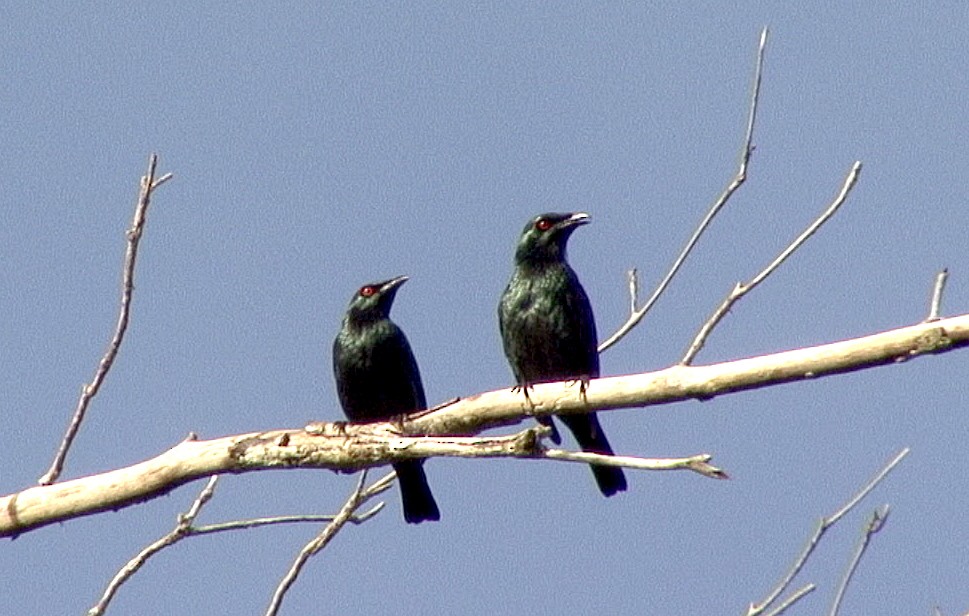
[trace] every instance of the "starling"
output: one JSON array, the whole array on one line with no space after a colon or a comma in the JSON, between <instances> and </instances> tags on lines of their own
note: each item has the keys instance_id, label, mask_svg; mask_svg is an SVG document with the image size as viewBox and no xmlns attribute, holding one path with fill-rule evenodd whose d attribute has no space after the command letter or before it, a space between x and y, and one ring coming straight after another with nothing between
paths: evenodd
<instances>
[{"instance_id":1,"label":"starling","mask_svg":"<svg viewBox=\"0 0 969 616\"><path fill-rule=\"evenodd\" d=\"M577 379L583 392L589 380L600 375L596 327L590 302L575 273L566 261L566 245L571 234L577 227L590 221L587 213L564 214L546 213L533 218L525 227L516 249L513 275L499 302L499 323L505 353L518 385L528 398L527 388L536 383ZM583 451L612 455L613 451L594 413L557 416L570 430ZM627 489L624 472L617 467L590 465L602 494L609 496ZM552 441L560 444L560 437L550 417L542 417L539 422L552 428Z\"/></svg>"},{"instance_id":2,"label":"starling","mask_svg":"<svg viewBox=\"0 0 969 616\"><path fill-rule=\"evenodd\" d=\"M426 401L418 366L407 339L401 329L389 319L389 315L397 290L409 278L400 276L390 280L363 286L354 295L333 346L334 373L340 402L348 419L363 422L384 420L425 409ZM417 524L427 520L440 520L440 514L423 470L423 459L393 463L401 490L405 522Z\"/></svg>"}]
</instances>

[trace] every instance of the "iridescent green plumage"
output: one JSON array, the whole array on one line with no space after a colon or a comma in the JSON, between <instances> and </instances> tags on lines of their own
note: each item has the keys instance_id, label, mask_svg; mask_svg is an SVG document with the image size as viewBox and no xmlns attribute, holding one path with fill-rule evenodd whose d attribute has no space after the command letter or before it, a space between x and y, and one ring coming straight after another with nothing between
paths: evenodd
<instances>
[{"instance_id":1,"label":"iridescent green plumage","mask_svg":"<svg viewBox=\"0 0 969 616\"><path fill-rule=\"evenodd\" d=\"M588 297L566 258L567 240L577 226L588 223L590 217L585 213L568 214L548 213L537 216L525 226L515 253L515 268L511 279L499 302L499 323L504 349L519 387L527 394L527 388L536 383L578 379L581 387L600 374L595 321ZM557 416L570 430L583 451L612 455L612 450L595 413ZM602 493L609 496L628 488L621 468L593 464L591 468ZM561 442L550 416L539 420L553 429L553 442Z\"/></svg>"},{"instance_id":2,"label":"iridescent green plumage","mask_svg":"<svg viewBox=\"0 0 969 616\"><path fill-rule=\"evenodd\" d=\"M389 313L399 286L407 280L406 275L383 282L365 285L354 295L333 346L333 364L339 399L346 415L352 421L380 421L425 409L426 401L419 370L407 338L397 325L390 320ZM424 473L422 460L394 463L400 485L405 520L411 524L440 519L440 515Z\"/></svg>"}]
</instances>

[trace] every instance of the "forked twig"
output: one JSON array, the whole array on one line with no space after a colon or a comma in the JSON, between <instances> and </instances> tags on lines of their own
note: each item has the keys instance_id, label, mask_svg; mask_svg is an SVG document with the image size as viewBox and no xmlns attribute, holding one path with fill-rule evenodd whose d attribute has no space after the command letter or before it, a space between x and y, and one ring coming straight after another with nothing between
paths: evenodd
<instances>
[{"instance_id":1,"label":"forked twig","mask_svg":"<svg viewBox=\"0 0 969 616\"><path fill-rule=\"evenodd\" d=\"M150 557L187 537L280 524L317 522L332 522L336 515L298 515L278 516L240 520L197 526L193 525L202 508L212 497L219 477L215 474L209 480L188 511L179 515L176 527L169 533L146 547L121 568L109 584L101 598L95 606L89 610L88 616L101 616L122 585L144 566ZM348 522L355 524L360 524L375 516L385 505L381 502L365 512L351 517Z\"/></svg>"},{"instance_id":2,"label":"forked twig","mask_svg":"<svg viewBox=\"0 0 969 616\"><path fill-rule=\"evenodd\" d=\"M304 546L277 587L266 612L266 616L275 616L278 612L285 594L293 584L307 561L314 555L324 548L351 518L354 512L371 498L389 489L396 477L394 472L389 473L369 487L364 487L368 471L364 470L353 492L333 520L322 530L320 534Z\"/></svg>"},{"instance_id":3,"label":"forked twig","mask_svg":"<svg viewBox=\"0 0 969 616\"><path fill-rule=\"evenodd\" d=\"M144 231L148 207L153 191L173 177L170 172L155 180L158 155L152 154L149 159L148 172L141 179L141 188L131 228L126 232L127 246L123 269L122 291L119 316L114 333L108 347L98 365L91 383L83 386L75 411L49 470L39 480L39 485L49 485L55 482L61 474L68 452L78 432L91 400L96 396L118 353L128 325L134 286L134 271L140 241Z\"/></svg>"},{"instance_id":4,"label":"forked twig","mask_svg":"<svg viewBox=\"0 0 969 616\"><path fill-rule=\"evenodd\" d=\"M768 616L778 616L781 614L798 601L808 594L816 590L816 585L812 583L809 583L794 593L767 615Z\"/></svg>"},{"instance_id":5,"label":"forked twig","mask_svg":"<svg viewBox=\"0 0 969 616\"><path fill-rule=\"evenodd\" d=\"M193 522L200 512L202 507L212 498L219 477L216 475L211 477L190 508L186 513L179 515L177 525L172 531L146 547L127 563L112 579L99 601L87 612L88 616L99 616L103 614L121 586L145 564L150 557L165 548L176 543L188 535Z\"/></svg>"},{"instance_id":6,"label":"forked twig","mask_svg":"<svg viewBox=\"0 0 969 616\"><path fill-rule=\"evenodd\" d=\"M626 322L613 334L598 346L598 352L602 353L620 340L639 323L665 290L716 215L746 180L749 161L754 149L752 142L761 86L765 51L769 30L765 27L761 33L758 49L748 119L738 172L714 203L688 241L669 271L642 308L637 309L638 293L637 271L633 268L629 273L629 284L631 312Z\"/></svg>"},{"instance_id":7,"label":"forked twig","mask_svg":"<svg viewBox=\"0 0 969 616\"><path fill-rule=\"evenodd\" d=\"M848 567L844 577L837 591L828 616L837 616L842 601L848 586L874 534L882 529L887 520L890 509L888 505L884 505L880 510L876 509L865 523L861 539Z\"/></svg>"},{"instance_id":8,"label":"forked twig","mask_svg":"<svg viewBox=\"0 0 969 616\"><path fill-rule=\"evenodd\" d=\"M816 548L826 531L850 511L878 485L901 461L911 450L907 447L902 450L884 467L855 495L843 506L830 516L820 520L814 533L790 569L767 597L758 604L753 602L748 608L745 616L755 616L763 613L787 588L803 567ZM807 594L810 590L801 589L783 603L785 609ZM770 614L779 614L781 610L775 610Z\"/></svg>"},{"instance_id":9,"label":"forked twig","mask_svg":"<svg viewBox=\"0 0 969 616\"><path fill-rule=\"evenodd\" d=\"M856 161L849 172L839 193L825 211L788 246L763 270L747 283L738 283L699 331L681 361L680 365L690 365L703 346L708 336L736 302L755 288L777 269L782 263L802 245L826 222L835 214L844 202L857 181L862 167L862 162Z\"/></svg>"}]
</instances>

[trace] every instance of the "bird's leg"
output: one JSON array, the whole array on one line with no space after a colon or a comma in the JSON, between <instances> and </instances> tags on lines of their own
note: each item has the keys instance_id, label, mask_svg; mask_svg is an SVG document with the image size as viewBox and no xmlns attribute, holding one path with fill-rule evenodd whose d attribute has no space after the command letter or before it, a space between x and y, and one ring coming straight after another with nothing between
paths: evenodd
<instances>
[{"instance_id":1,"label":"bird's leg","mask_svg":"<svg viewBox=\"0 0 969 616\"><path fill-rule=\"evenodd\" d=\"M398 415L394 415L387 419L388 423L391 423L398 432L403 435L404 431L405 422L408 415L407 413L402 413Z\"/></svg>"},{"instance_id":2,"label":"bird's leg","mask_svg":"<svg viewBox=\"0 0 969 616\"><path fill-rule=\"evenodd\" d=\"M347 431L347 426L352 422L342 421L335 421L331 424L336 435L346 438L350 437ZM348 469L333 469L338 474L353 474L359 471L359 468L352 468Z\"/></svg>"},{"instance_id":3,"label":"bird's leg","mask_svg":"<svg viewBox=\"0 0 969 616\"><path fill-rule=\"evenodd\" d=\"M588 404L587 394L586 393L591 380L588 375L584 375L572 383L578 383L580 390L580 396L585 404Z\"/></svg>"},{"instance_id":4,"label":"bird's leg","mask_svg":"<svg viewBox=\"0 0 969 616\"><path fill-rule=\"evenodd\" d=\"M529 407L529 411L532 412L535 410L536 406L532 401L530 397L528 392L530 385L526 384L521 385L517 385L512 388L513 393L518 391L522 392Z\"/></svg>"}]
</instances>

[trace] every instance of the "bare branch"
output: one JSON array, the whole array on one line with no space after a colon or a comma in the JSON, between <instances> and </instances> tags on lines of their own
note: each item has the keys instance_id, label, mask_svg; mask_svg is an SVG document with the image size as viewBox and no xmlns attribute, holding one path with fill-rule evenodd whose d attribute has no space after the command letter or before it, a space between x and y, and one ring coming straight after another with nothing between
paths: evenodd
<instances>
[{"instance_id":1,"label":"bare branch","mask_svg":"<svg viewBox=\"0 0 969 616\"><path fill-rule=\"evenodd\" d=\"M761 86L765 51L769 31L765 26L761 33L755 66L755 74L752 89L748 119L738 172L714 203L690 238L665 277L642 308L637 309L636 270L630 271L631 312L626 322L613 334L598 346L598 352L602 353L620 340L639 323L665 290L716 215L746 180L749 161L754 149L752 142Z\"/></svg>"},{"instance_id":2,"label":"bare branch","mask_svg":"<svg viewBox=\"0 0 969 616\"><path fill-rule=\"evenodd\" d=\"M276 589L266 612L266 616L275 616L278 612L285 594L295 581L308 559L323 549L351 518L354 512L371 498L385 490L390 486L395 474L391 472L369 488L364 488L368 471L364 470L361 475L355 489L333 520L322 530L320 534L304 546L286 574L280 582Z\"/></svg>"},{"instance_id":3,"label":"bare branch","mask_svg":"<svg viewBox=\"0 0 969 616\"><path fill-rule=\"evenodd\" d=\"M232 521L192 527L189 534L194 536L235 530L242 530L273 525L299 523L308 523L331 522L336 516L332 514L300 515L276 516ZM352 517L348 521L353 524L363 523L381 511L386 504L381 502L365 512Z\"/></svg>"},{"instance_id":4,"label":"bare branch","mask_svg":"<svg viewBox=\"0 0 969 616\"><path fill-rule=\"evenodd\" d=\"M337 519L337 515L297 515L260 518L232 521L195 527L194 522L203 507L212 497L219 477L215 474L210 479L189 510L184 514L179 515L178 522L174 530L145 548L125 565L111 581L98 603L88 611L88 616L99 616L103 614L121 586L139 570L151 556L187 537L280 524L317 522L327 522L331 523ZM370 509L358 515L352 515L345 521L357 525L371 519L384 508L385 504L381 502ZM383 484L379 482L370 488L366 494L368 499L386 490L392 483ZM392 481L395 477L395 473L389 473L384 479L388 478Z\"/></svg>"},{"instance_id":5,"label":"bare branch","mask_svg":"<svg viewBox=\"0 0 969 616\"><path fill-rule=\"evenodd\" d=\"M969 344L969 314L958 317L952 317L929 324L922 323L907 327L834 343L704 366L675 365L660 371L590 380L583 396L574 382L535 384L530 391L531 405L525 403L521 395L507 389L467 397L439 411L407 421L403 426L407 434L472 434L484 429L514 424L526 417L641 407L692 399L707 400L722 394L787 382L811 379L905 361L929 353L937 353Z\"/></svg>"},{"instance_id":6,"label":"bare branch","mask_svg":"<svg viewBox=\"0 0 969 616\"><path fill-rule=\"evenodd\" d=\"M827 527L833 525L851 510L875 488L910 452L910 448L906 447L899 452L870 482L839 510L830 516L825 522Z\"/></svg>"},{"instance_id":7,"label":"bare branch","mask_svg":"<svg viewBox=\"0 0 969 616\"><path fill-rule=\"evenodd\" d=\"M365 490L364 495L367 499L387 491L393 484L397 477L395 472L391 472L386 474Z\"/></svg>"},{"instance_id":8,"label":"bare branch","mask_svg":"<svg viewBox=\"0 0 969 616\"><path fill-rule=\"evenodd\" d=\"M810 583L795 592L778 606L777 608L768 614L768 616L778 616L805 596L816 589L816 584Z\"/></svg>"},{"instance_id":9,"label":"bare branch","mask_svg":"<svg viewBox=\"0 0 969 616\"><path fill-rule=\"evenodd\" d=\"M534 385L529 396L534 407L525 404L521 395L508 388L469 396L434 412L392 423L360 424L312 424L305 429L283 430L236 435L208 441L186 441L157 457L133 466L50 486L34 487L0 498L0 536L12 536L48 524L141 502L198 478L226 472L238 473L269 469L326 468L345 471L391 463L399 460L440 456L473 457L516 456L512 442L502 442L500 436L488 444L455 441L456 437L417 437L400 435L474 434L489 428L515 424L532 417L650 406L691 399L705 400L724 394L865 369L880 365L893 365L925 355L942 353L969 346L969 314L824 345L705 366L677 365L655 372L591 380L583 395L573 381Z\"/></svg>"},{"instance_id":10,"label":"bare branch","mask_svg":"<svg viewBox=\"0 0 969 616\"><path fill-rule=\"evenodd\" d=\"M888 505L884 505L880 511L876 509L866 522L859 545L854 554L843 579L838 589L829 614L831 616L837 616L846 590L874 534L882 529L887 520L890 509Z\"/></svg>"},{"instance_id":11,"label":"bare branch","mask_svg":"<svg viewBox=\"0 0 969 616\"><path fill-rule=\"evenodd\" d=\"M823 213L763 270L747 283L737 283L729 295L700 330L681 361L682 365L689 365L703 346L708 336L735 303L745 295L756 287L773 272L826 222L833 216L844 202L859 177L862 165L860 161L856 161L849 172L838 195Z\"/></svg>"},{"instance_id":12,"label":"bare branch","mask_svg":"<svg viewBox=\"0 0 969 616\"><path fill-rule=\"evenodd\" d=\"M108 347L98 365L91 383L84 385L74 413L50 468L38 481L40 485L49 485L55 482L61 474L68 452L78 432L91 400L96 396L118 353L127 328L134 288L134 272L140 240L143 234L148 208L153 191L172 177L171 172L156 180L157 155L151 154L147 174L141 178L139 195L131 228L126 232L127 246L123 269L122 291L119 315L115 330Z\"/></svg>"},{"instance_id":13,"label":"bare branch","mask_svg":"<svg viewBox=\"0 0 969 616\"><path fill-rule=\"evenodd\" d=\"M748 609L747 616L754 616L760 614L782 594L801 570L819 543L825 532L851 510L881 482L901 461L911 451L907 447L902 450L887 464L856 494L844 505L831 515L819 521L814 533L788 572L766 598L758 604L751 604ZM794 604L790 598L785 604ZM804 594L795 595L798 600Z\"/></svg>"},{"instance_id":14,"label":"bare branch","mask_svg":"<svg viewBox=\"0 0 969 616\"><path fill-rule=\"evenodd\" d=\"M567 461L604 466L612 466L643 470L690 470L709 478L720 479L729 479L728 475L723 470L709 464L712 455L702 454L681 458L645 458L625 456L606 455L587 452L573 452L556 449L547 449L533 457L540 459L546 459Z\"/></svg>"},{"instance_id":15,"label":"bare branch","mask_svg":"<svg viewBox=\"0 0 969 616\"><path fill-rule=\"evenodd\" d=\"M111 581L97 604L88 611L88 616L99 616L103 614L120 587L144 565L151 556L165 548L176 543L188 535L192 523L203 507L212 497L218 480L218 476L212 476L193 503L188 512L179 515L175 528L169 533L146 547L127 563L115 576Z\"/></svg>"},{"instance_id":16,"label":"bare branch","mask_svg":"<svg viewBox=\"0 0 969 616\"><path fill-rule=\"evenodd\" d=\"M628 284L630 299L630 313L632 314L637 311L638 293L638 274L636 268L634 268L628 271ZM605 349L599 349L600 352Z\"/></svg>"},{"instance_id":17,"label":"bare branch","mask_svg":"<svg viewBox=\"0 0 969 616\"><path fill-rule=\"evenodd\" d=\"M933 288L933 292L930 307L930 312L926 322L939 321L942 298L947 280L948 276L947 268L942 270L937 274Z\"/></svg>"}]
</instances>

